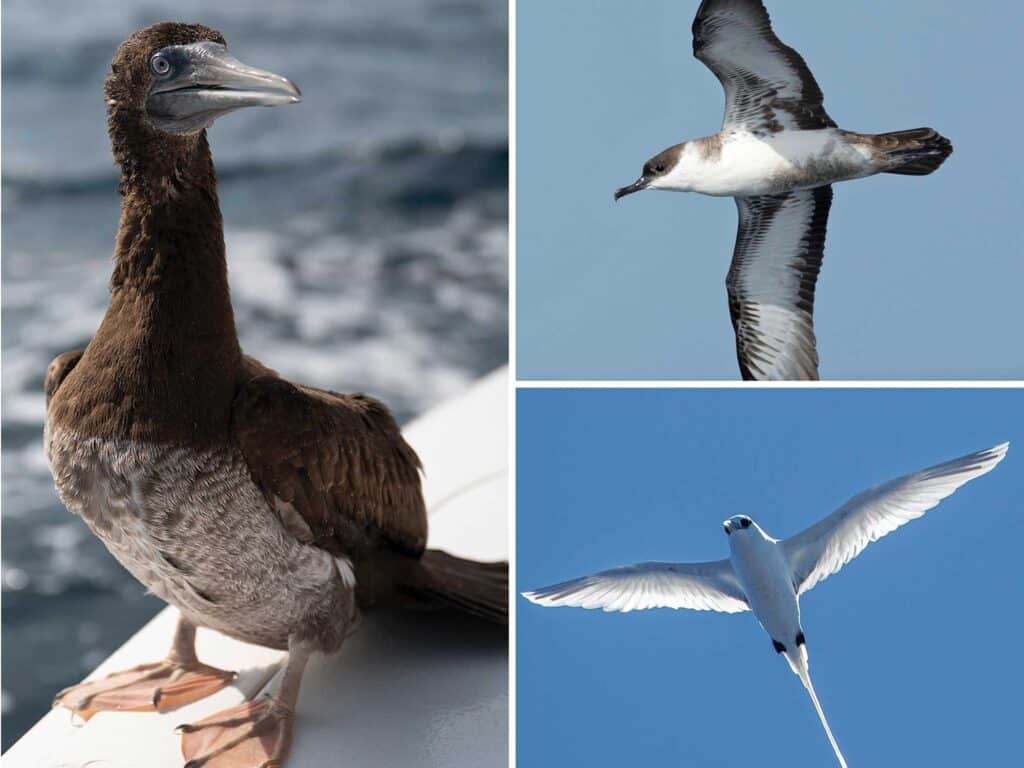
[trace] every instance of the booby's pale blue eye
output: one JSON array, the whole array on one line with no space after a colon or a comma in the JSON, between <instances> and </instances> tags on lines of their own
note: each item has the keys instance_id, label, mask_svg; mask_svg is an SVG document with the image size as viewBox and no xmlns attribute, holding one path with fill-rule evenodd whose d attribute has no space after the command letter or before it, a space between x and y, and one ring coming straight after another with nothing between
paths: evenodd
<instances>
[{"instance_id":1,"label":"booby's pale blue eye","mask_svg":"<svg viewBox=\"0 0 1024 768\"><path fill-rule=\"evenodd\" d=\"M157 53L151 58L150 65L152 72L156 75L161 77L166 75L170 72L171 66L166 57L162 53Z\"/></svg>"},{"instance_id":2,"label":"booby's pale blue eye","mask_svg":"<svg viewBox=\"0 0 1024 768\"><path fill-rule=\"evenodd\" d=\"M751 522L749 518L745 518L741 520L741 527L745 529L749 527Z\"/></svg>"}]
</instances>

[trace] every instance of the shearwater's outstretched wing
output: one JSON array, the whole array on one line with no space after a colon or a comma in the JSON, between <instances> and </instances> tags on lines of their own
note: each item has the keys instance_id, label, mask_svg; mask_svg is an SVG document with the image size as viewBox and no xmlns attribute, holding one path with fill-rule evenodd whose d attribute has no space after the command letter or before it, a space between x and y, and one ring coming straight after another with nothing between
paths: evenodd
<instances>
[{"instance_id":1,"label":"shearwater's outstretched wing","mask_svg":"<svg viewBox=\"0 0 1024 768\"><path fill-rule=\"evenodd\" d=\"M859 494L830 515L804 531L782 542L798 594L807 591L820 581L835 573L873 542L908 522L921 516L968 481L992 470L1005 456L1010 444L1003 444L904 476Z\"/></svg>"},{"instance_id":2,"label":"shearwater's outstretched wing","mask_svg":"<svg viewBox=\"0 0 1024 768\"><path fill-rule=\"evenodd\" d=\"M744 380L818 380L818 358L813 323L814 292L822 261L832 194L830 185L808 190L799 190L784 195L736 198L739 217L738 233L732 263L727 280L730 311L736 337L737 355Z\"/></svg>"},{"instance_id":3,"label":"shearwater's outstretched wing","mask_svg":"<svg viewBox=\"0 0 1024 768\"><path fill-rule=\"evenodd\" d=\"M618 568L524 593L525 597L535 603L546 606L569 606L625 612L659 607L679 609L707 610L734 613L750 610L744 594L728 559L704 563L669 563L649 562Z\"/></svg>"},{"instance_id":4,"label":"shearwater's outstretched wing","mask_svg":"<svg viewBox=\"0 0 1024 768\"><path fill-rule=\"evenodd\" d=\"M761 0L703 0L693 24L693 55L709 67L723 85L726 101L723 129L742 129L757 133L773 133L788 129L813 130L836 126L823 107L823 94L803 59L796 51L782 43L774 34L768 14Z\"/></svg>"}]
</instances>

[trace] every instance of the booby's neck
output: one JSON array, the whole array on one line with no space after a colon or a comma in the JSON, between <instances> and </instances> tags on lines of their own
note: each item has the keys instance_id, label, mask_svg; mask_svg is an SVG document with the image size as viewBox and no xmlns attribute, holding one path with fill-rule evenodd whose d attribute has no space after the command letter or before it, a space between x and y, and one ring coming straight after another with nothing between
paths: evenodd
<instances>
[{"instance_id":1,"label":"booby's neck","mask_svg":"<svg viewBox=\"0 0 1024 768\"><path fill-rule=\"evenodd\" d=\"M228 284L222 222L210 152L204 135L199 135L188 152L161 158L175 167L171 175L139 174L146 166L121 156L123 199L108 310L74 375L72 398L61 398L64 412L55 414L89 436L117 437L160 442L186 440L193 443L214 441L227 434L231 402L238 382L241 361Z\"/></svg>"},{"instance_id":2,"label":"booby's neck","mask_svg":"<svg viewBox=\"0 0 1024 768\"><path fill-rule=\"evenodd\" d=\"M190 291L196 301L203 297L213 302L209 307L213 315L227 321L233 336L234 328L229 297L222 221L212 160L205 133L189 138L190 143L165 153L154 152L151 157L137 159L134 152L120 156L122 206L114 257L116 265L111 281L112 295L124 292L141 295ZM204 307L193 307L201 313Z\"/></svg>"}]
</instances>

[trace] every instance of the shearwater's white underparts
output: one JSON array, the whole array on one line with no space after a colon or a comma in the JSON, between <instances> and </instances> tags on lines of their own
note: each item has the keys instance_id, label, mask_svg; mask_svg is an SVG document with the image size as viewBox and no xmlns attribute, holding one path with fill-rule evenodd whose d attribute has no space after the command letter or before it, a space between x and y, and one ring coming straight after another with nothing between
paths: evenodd
<instances>
[{"instance_id":1,"label":"shearwater's white underparts","mask_svg":"<svg viewBox=\"0 0 1024 768\"><path fill-rule=\"evenodd\" d=\"M739 514L723 522L731 551L728 559L699 563L649 562L610 570L524 593L529 600L542 606L574 606L624 612L661 607L706 610L734 613L751 610L771 638L776 651L784 656L808 692L841 766L847 766L819 703L809 675L808 657L800 615L799 596L842 568L870 544L928 511L966 482L990 471L1006 456L1006 443L892 480L857 495L835 511L802 532L783 540L772 539L751 517Z\"/></svg>"},{"instance_id":2,"label":"shearwater's white underparts","mask_svg":"<svg viewBox=\"0 0 1024 768\"><path fill-rule=\"evenodd\" d=\"M925 176L936 170L952 152L952 144L933 129L923 128L880 134L862 134L840 129L823 108L823 94L802 57L775 36L766 9L760 0L703 0L693 25L693 54L711 69L724 87L726 100L724 120L719 134L674 145L645 163L640 179L616 192L616 199L646 189L685 191L736 198L739 226L727 287L740 369L744 379L775 380L817 380L819 358L813 324L814 293L821 265L834 183L884 173Z\"/></svg>"}]
</instances>

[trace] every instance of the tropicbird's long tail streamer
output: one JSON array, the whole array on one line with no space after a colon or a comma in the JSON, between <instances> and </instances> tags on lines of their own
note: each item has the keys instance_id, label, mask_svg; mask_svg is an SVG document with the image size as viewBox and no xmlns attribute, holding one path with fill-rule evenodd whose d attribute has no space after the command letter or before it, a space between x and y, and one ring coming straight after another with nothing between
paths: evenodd
<instances>
[{"instance_id":1,"label":"tropicbird's long tail streamer","mask_svg":"<svg viewBox=\"0 0 1024 768\"><path fill-rule=\"evenodd\" d=\"M793 670L799 677L810 697L841 767L848 768L847 764L833 735L817 696L810 678L807 653L804 645L799 645L796 652L791 654L788 650L785 654L786 658Z\"/></svg>"}]
</instances>

